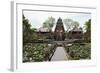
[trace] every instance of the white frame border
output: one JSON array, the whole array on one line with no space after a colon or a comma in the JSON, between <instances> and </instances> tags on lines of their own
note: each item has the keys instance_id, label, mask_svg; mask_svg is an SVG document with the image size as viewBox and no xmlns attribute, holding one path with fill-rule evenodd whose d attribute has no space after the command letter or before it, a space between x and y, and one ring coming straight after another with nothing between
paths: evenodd
<instances>
[{"instance_id":1,"label":"white frame border","mask_svg":"<svg viewBox=\"0 0 100 73\"><path fill-rule=\"evenodd\" d=\"M21 13L20 11L25 8L26 10L26 8L29 9L33 9L33 6L36 10L41 9L46 10L50 9L48 10L52 9L51 10L56 8L61 11L61 10L64 11L62 10L66 11L67 8L67 11L77 11L81 12L79 11L90 12L92 15L92 24L96 24L95 25L91 25L91 28L92 32L90 33L95 33L95 31L98 29L92 27L95 27L97 25L96 22L96 8L94 7L86 7L82 6L84 7L70 6L54 5L37 4L36 4L21 2L12 2L11 4L12 8L11 12L12 14L11 21L12 19L11 25L12 23L12 32L13 30L11 37L12 35L12 45L11 49L12 47L11 52L12 55L11 60L11 70L16 71L29 71L33 69L33 70L36 69L51 69L60 68L73 67L88 66L92 66L96 65L97 61L96 59L97 59L96 53L97 53L94 43L96 42L94 37L97 37L93 34L91 36L91 38L93 42L91 42L92 56L91 55L92 59L91 60L87 60L75 61L69 61L53 62L48 62L36 63L32 63L26 64L28 63L23 64L22 61L21 54L23 53L21 53L22 47L21 49L22 45L21 46L22 42L22 40L21 42L22 36L21 37L22 33L21 30L22 30L21 26L22 27L21 23L22 25L22 15L19 13ZM45 67L45 65L47 65L48 63L48 67ZM19 5L18 7L16 6ZM20 48L21 50L19 50ZM21 33L18 33L19 32Z\"/></svg>"}]
</instances>

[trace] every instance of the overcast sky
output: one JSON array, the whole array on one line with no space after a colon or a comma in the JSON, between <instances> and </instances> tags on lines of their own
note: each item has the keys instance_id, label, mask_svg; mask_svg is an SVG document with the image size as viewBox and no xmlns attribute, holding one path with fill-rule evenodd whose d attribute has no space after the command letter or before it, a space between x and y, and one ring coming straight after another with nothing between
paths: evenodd
<instances>
[{"instance_id":1,"label":"overcast sky","mask_svg":"<svg viewBox=\"0 0 100 73\"><path fill-rule=\"evenodd\" d=\"M23 11L24 16L30 21L28 22L32 24L32 27L38 28L42 27L43 23L47 18L51 16L55 18L55 19L57 23L57 20L60 16L62 19L62 20L67 18L70 19L75 20L73 21L78 21L81 27L83 27L84 23L89 19L91 19L91 14L81 13L69 13L65 12L67 13L63 12L65 13L61 12L50 12L36 11ZM53 29L53 31L55 27L54 25ZM55 25L56 25L56 24L55 23ZM64 26L65 28L65 25ZM65 29L66 31L66 28Z\"/></svg>"}]
</instances>

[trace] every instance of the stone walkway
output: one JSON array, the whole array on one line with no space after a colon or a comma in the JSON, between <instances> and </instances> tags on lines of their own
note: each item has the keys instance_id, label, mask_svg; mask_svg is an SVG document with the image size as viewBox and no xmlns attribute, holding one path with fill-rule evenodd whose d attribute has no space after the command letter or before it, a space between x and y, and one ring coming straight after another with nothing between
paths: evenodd
<instances>
[{"instance_id":1,"label":"stone walkway","mask_svg":"<svg viewBox=\"0 0 100 73\"><path fill-rule=\"evenodd\" d=\"M55 52L51 60L52 61L61 61L68 60L68 55L65 50L64 47L57 47Z\"/></svg>"}]
</instances>

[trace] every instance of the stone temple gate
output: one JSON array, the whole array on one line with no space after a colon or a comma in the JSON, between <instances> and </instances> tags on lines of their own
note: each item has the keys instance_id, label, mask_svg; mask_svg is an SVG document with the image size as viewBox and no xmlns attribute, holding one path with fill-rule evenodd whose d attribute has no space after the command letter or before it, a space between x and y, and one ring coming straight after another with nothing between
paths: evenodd
<instances>
[{"instance_id":1,"label":"stone temple gate","mask_svg":"<svg viewBox=\"0 0 100 73\"><path fill-rule=\"evenodd\" d=\"M62 20L60 17L57 22L56 27L54 33L54 39L57 41L64 41L65 37L65 32Z\"/></svg>"}]
</instances>

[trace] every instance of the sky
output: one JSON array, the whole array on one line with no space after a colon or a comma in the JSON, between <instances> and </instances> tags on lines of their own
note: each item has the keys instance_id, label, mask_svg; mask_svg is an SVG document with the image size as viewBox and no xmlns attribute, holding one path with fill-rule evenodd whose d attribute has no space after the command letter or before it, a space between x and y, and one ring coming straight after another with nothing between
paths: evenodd
<instances>
[{"instance_id":1,"label":"sky","mask_svg":"<svg viewBox=\"0 0 100 73\"><path fill-rule=\"evenodd\" d=\"M52 12L38 11L23 11L24 16L29 20L29 23L33 26L31 27L38 28L42 27L43 23L47 18L51 16L55 18L56 23L58 19L60 17L63 19L61 20L67 19L71 19L75 21L79 22L81 28L82 27L83 27L85 22L89 20L90 18L91 20L91 14L87 13L76 13L62 12ZM55 24L52 30L54 30L56 25L56 24L55 22ZM67 30L64 24L63 23L65 30Z\"/></svg>"}]
</instances>

